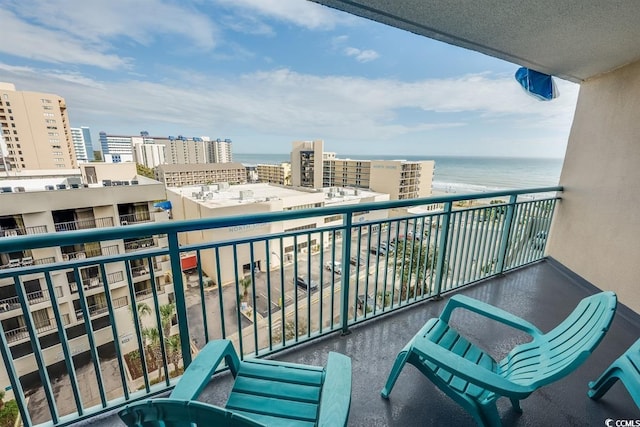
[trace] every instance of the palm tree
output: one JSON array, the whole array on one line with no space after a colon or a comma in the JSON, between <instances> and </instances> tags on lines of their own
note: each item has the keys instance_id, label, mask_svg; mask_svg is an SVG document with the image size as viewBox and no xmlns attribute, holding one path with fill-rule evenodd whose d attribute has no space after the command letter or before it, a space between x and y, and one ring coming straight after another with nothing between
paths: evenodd
<instances>
[{"instance_id":1,"label":"palm tree","mask_svg":"<svg viewBox=\"0 0 640 427\"><path fill-rule=\"evenodd\" d=\"M176 334L167 338L165 342L170 361L174 366L174 370L177 374L179 363L182 357L181 346L181 342L180 335Z\"/></svg>"},{"instance_id":2,"label":"palm tree","mask_svg":"<svg viewBox=\"0 0 640 427\"><path fill-rule=\"evenodd\" d=\"M138 302L136 308L138 319L138 327L140 331L143 331L142 320L143 317L151 314L152 311L149 305L143 302ZM129 306L129 309L131 313L131 306Z\"/></svg>"},{"instance_id":3,"label":"palm tree","mask_svg":"<svg viewBox=\"0 0 640 427\"><path fill-rule=\"evenodd\" d=\"M243 293L243 299L246 300L248 296L248 289L252 282L251 283L251 278L248 276L242 278L239 282L239 283L243 288L244 292Z\"/></svg>"},{"instance_id":4,"label":"palm tree","mask_svg":"<svg viewBox=\"0 0 640 427\"><path fill-rule=\"evenodd\" d=\"M435 267L435 261L437 258L437 251L434 247L428 246L420 241L411 239L409 240L403 239L398 242L397 249L396 268L401 277L401 300L423 294L429 290L426 287L426 279L430 276L432 268ZM392 265L394 260L391 260Z\"/></svg>"},{"instance_id":5,"label":"palm tree","mask_svg":"<svg viewBox=\"0 0 640 427\"><path fill-rule=\"evenodd\" d=\"M164 338L168 338L170 334L171 322L176 311L175 303L165 304L160 306L159 309L163 334Z\"/></svg>"},{"instance_id":6,"label":"palm tree","mask_svg":"<svg viewBox=\"0 0 640 427\"><path fill-rule=\"evenodd\" d=\"M160 345L161 340L160 338L160 334L157 328L144 328L142 331L142 335L145 340L145 344L147 349L152 357L158 370L158 379L161 379L162 375L162 353Z\"/></svg>"}]
</instances>

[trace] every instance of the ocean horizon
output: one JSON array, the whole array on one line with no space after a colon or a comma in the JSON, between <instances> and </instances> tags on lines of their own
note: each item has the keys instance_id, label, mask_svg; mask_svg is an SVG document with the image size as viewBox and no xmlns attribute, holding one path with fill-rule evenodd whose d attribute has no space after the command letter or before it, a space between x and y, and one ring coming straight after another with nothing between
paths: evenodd
<instances>
[{"instance_id":1,"label":"ocean horizon","mask_svg":"<svg viewBox=\"0 0 640 427\"><path fill-rule=\"evenodd\" d=\"M563 162L562 158L531 158L497 157L439 156L430 157L410 155L358 155L346 154L339 157L347 159L386 160L435 160L435 165L432 189L437 192L458 193L471 193L495 191L507 189L532 188L553 186L558 185ZM290 161L290 154L233 153L234 161L246 164L268 163L275 164Z\"/></svg>"}]
</instances>

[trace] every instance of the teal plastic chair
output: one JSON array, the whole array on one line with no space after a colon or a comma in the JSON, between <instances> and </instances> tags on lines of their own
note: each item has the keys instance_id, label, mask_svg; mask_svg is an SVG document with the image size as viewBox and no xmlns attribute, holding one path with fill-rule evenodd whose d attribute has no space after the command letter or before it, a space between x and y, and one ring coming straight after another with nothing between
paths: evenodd
<instances>
[{"instance_id":1,"label":"teal plastic chair","mask_svg":"<svg viewBox=\"0 0 640 427\"><path fill-rule=\"evenodd\" d=\"M600 399L610 388L617 380L621 380L636 404L640 409L640 338L622 355L611 364L605 372L595 381L589 383L589 387L588 396L595 400Z\"/></svg>"},{"instance_id":2,"label":"teal plastic chair","mask_svg":"<svg viewBox=\"0 0 640 427\"><path fill-rule=\"evenodd\" d=\"M346 356L333 352L329 354L326 368L259 359L240 361L231 342L227 340L216 340L208 343L189 366L168 398L151 399L130 404L118 413L120 417L130 427L237 426L345 426L348 418L351 396L351 360ZM225 409L195 400L210 381L223 358L235 379Z\"/></svg>"},{"instance_id":3,"label":"teal plastic chair","mask_svg":"<svg viewBox=\"0 0 640 427\"><path fill-rule=\"evenodd\" d=\"M412 364L444 392L468 411L480 426L500 426L501 422L495 401L500 397L508 397L516 411L521 412L520 401L539 388L565 376L582 364L600 342L609 327L614 315L617 302L614 292L602 292L582 300L571 314L558 326L546 334L527 321L498 308L462 295L453 296L448 302L439 318L430 319L398 355L381 395L387 399L406 362ZM460 335L449 323L452 312L458 308L464 308L525 332L532 336L532 341L514 347L503 360L497 362L489 354Z\"/></svg>"}]
</instances>

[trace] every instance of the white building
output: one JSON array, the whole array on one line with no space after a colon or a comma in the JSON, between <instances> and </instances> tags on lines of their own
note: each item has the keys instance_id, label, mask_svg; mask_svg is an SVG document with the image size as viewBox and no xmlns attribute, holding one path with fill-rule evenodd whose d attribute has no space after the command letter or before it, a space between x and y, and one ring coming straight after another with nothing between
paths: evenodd
<instances>
[{"instance_id":1,"label":"white building","mask_svg":"<svg viewBox=\"0 0 640 427\"><path fill-rule=\"evenodd\" d=\"M76 157L78 163L84 163L93 160L93 155L89 131L89 127L83 127L79 128L70 128L73 145ZM89 139L87 141L86 136L89 135Z\"/></svg>"},{"instance_id":2,"label":"white building","mask_svg":"<svg viewBox=\"0 0 640 427\"><path fill-rule=\"evenodd\" d=\"M173 218L177 220L219 217L315 208L329 206L354 204L389 200L389 195L362 190L348 190L336 191L286 187L261 183L229 186L219 185L197 186L167 189L167 199L171 201ZM342 224L342 215L310 217L296 220L222 228L180 234L181 245L240 239L299 230L314 230ZM265 242L256 242L253 247L253 267L251 263L251 252L249 246L241 244L236 247L236 257L234 262L233 248L229 246L219 247L221 283L233 281L237 270L240 277L254 268L267 270ZM283 253L287 259L292 259L295 251L313 250L319 246L319 233L311 233L310 238L310 249L306 237L299 239L295 249L293 236L282 238ZM203 250L201 254L201 264L204 271L209 277L217 277L217 266L215 254L212 250ZM378 211L364 212L354 216L354 223L370 220L386 219L389 214L383 210ZM272 265L279 264L280 240L274 239L270 241L269 251L274 253L276 258ZM328 232L324 242L328 243Z\"/></svg>"},{"instance_id":3,"label":"white building","mask_svg":"<svg viewBox=\"0 0 640 427\"><path fill-rule=\"evenodd\" d=\"M136 164L83 163L80 170L70 171L67 176L43 173L30 179L25 177L18 180L8 179L2 183L21 187L23 191L0 194L0 238L29 234L58 233L73 230L97 228L156 221L168 221L168 213L154 209L154 202L165 197L164 186L159 182L136 175ZM158 293L160 304L167 304L173 291L172 279L164 273L170 270L169 262L155 257L153 261L155 284L151 280L150 269L144 258L133 258L128 267L124 261L104 263L109 293L106 295L98 264L79 267L77 277L73 268L63 266L50 272L56 298L49 294L44 273L21 274L20 276L36 331L41 341L48 343L41 352L47 366L60 361L63 357L52 305L54 300L60 311L71 349L79 353L88 349L84 315L80 301L78 288L82 287L96 345L100 346L113 341L107 298L113 305L121 348L124 353L134 350L137 346L134 340L127 338L133 334L133 323L129 308L131 285L139 303L151 297L154 285ZM26 251L0 253L0 264L2 269L91 258L104 255L131 254L143 249L168 246L166 237L150 236L145 238L106 240L74 245L39 248ZM0 321L13 357L17 374L21 376L37 370L37 366L14 283L13 278L2 278L0 282ZM8 384L5 370L0 368L0 384ZM133 279L131 284L127 278L129 273Z\"/></svg>"},{"instance_id":4,"label":"white building","mask_svg":"<svg viewBox=\"0 0 640 427\"><path fill-rule=\"evenodd\" d=\"M207 141L207 151L208 159L209 163L228 163L233 161L232 154L232 141L229 139L221 139L217 138L219 139Z\"/></svg>"},{"instance_id":5,"label":"white building","mask_svg":"<svg viewBox=\"0 0 640 427\"><path fill-rule=\"evenodd\" d=\"M153 168L166 163L165 152L166 154L166 145L152 142L144 141L142 137L132 137L133 151L133 160L137 163L141 164L149 168Z\"/></svg>"}]
</instances>

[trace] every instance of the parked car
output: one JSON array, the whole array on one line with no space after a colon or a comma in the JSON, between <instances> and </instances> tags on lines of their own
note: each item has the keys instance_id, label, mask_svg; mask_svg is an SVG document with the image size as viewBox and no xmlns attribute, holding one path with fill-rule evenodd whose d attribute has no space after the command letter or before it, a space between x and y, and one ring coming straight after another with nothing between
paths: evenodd
<instances>
[{"instance_id":1,"label":"parked car","mask_svg":"<svg viewBox=\"0 0 640 427\"><path fill-rule=\"evenodd\" d=\"M395 244L392 240L391 242L381 242L379 246L371 246L370 251L372 253L376 254L385 255L387 252L392 253L395 249Z\"/></svg>"},{"instance_id":2,"label":"parked car","mask_svg":"<svg viewBox=\"0 0 640 427\"><path fill-rule=\"evenodd\" d=\"M296 279L296 286L302 288L308 292L317 290L318 289L318 285L315 281L311 281L310 284L303 277L299 276Z\"/></svg>"},{"instance_id":3,"label":"parked car","mask_svg":"<svg viewBox=\"0 0 640 427\"><path fill-rule=\"evenodd\" d=\"M341 263L337 261L333 262L333 263L329 261L325 263L325 267L326 269L334 272L337 274L341 274L342 272L341 267Z\"/></svg>"},{"instance_id":4,"label":"parked car","mask_svg":"<svg viewBox=\"0 0 640 427\"><path fill-rule=\"evenodd\" d=\"M365 262L364 258L360 257L360 258L353 256L350 259L350 264L356 266L357 266L359 262L359 265L364 265L365 263Z\"/></svg>"}]
</instances>

